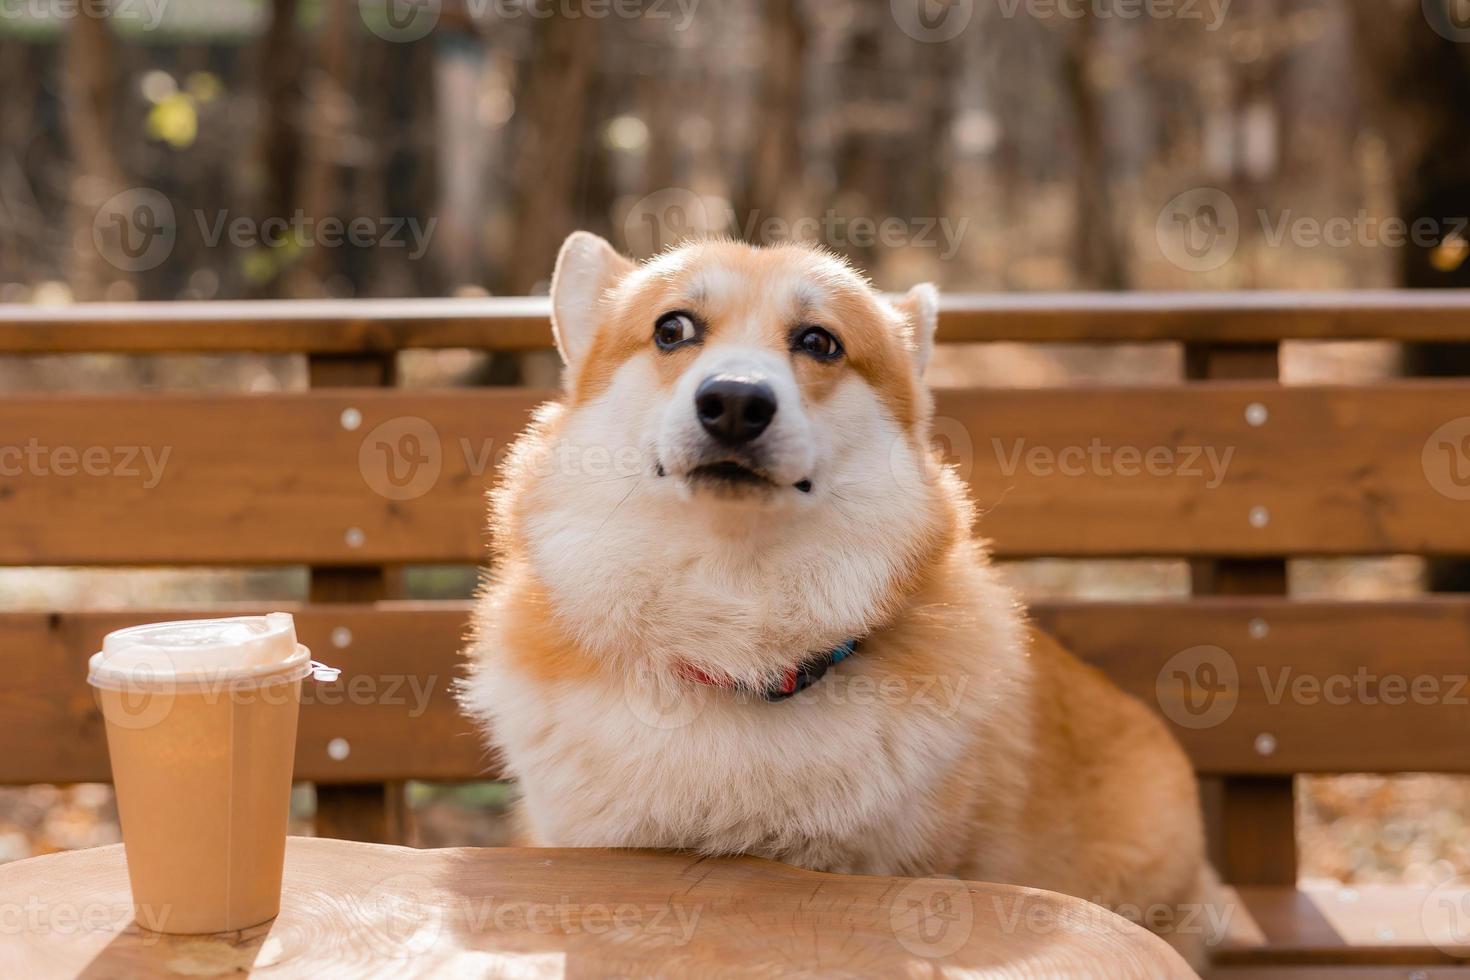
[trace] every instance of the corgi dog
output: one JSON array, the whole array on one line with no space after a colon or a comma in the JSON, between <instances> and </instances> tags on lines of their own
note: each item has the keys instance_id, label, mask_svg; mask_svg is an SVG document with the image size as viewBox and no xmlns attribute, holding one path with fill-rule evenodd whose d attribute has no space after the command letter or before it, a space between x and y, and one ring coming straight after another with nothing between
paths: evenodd
<instances>
[{"instance_id":1,"label":"corgi dog","mask_svg":"<svg viewBox=\"0 0 1470 980\"><path fill-rule=\"evenodd\" d=\"M564 397L539 409L508 455L492 498L493 567L477 604L460 696L519 785L528 840L540 845L678 848L711 855L750 854L821 871L908 876L947 875L1056 890L1119 910L1171 909L1177 925L1209 899L1210 884L1195 779L1185 755L1153 713L1028 624L1024 610L990 565L965 485L929 448L933 401L922 377L933 346L939 299L928 284L890 302L841 259L807 246L752 247L727 240L687 243L638 266L595 235L577 232L561 248L552 283L553 332L566 367ZM1199 966L1203 930L1163 928L1147 922Z\"/></svg>"}]
</instances>

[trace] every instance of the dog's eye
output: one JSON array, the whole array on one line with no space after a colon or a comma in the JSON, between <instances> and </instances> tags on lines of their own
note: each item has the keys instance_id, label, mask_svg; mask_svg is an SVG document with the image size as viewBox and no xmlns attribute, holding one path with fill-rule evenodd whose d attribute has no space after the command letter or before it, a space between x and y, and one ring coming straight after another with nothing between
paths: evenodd
<instances>
[{"instance_id":1,"label":"dog's eye","mask_svg":"<svg viewBox=\"0 0 1470 980\"><path fill-rule=\"evenodd\" d=\"M686 313L677 312L667 314L658 320L654 329L654 339L659 348L669 350L696 339L698 335L698 328L693 318Z\"/></svg>"},{"instance_id":2,"label":"dog's eye","mask_svg":"<svg viewBox=\"0 0 1470 980\"><path fill-rule=\"evenodd\" d=\"M842 354L842 345L835 336L821 327L807 326L798 329L793 338L791 350L807 354L821 360L833 360Z\"/></svg>"}]
</instances>

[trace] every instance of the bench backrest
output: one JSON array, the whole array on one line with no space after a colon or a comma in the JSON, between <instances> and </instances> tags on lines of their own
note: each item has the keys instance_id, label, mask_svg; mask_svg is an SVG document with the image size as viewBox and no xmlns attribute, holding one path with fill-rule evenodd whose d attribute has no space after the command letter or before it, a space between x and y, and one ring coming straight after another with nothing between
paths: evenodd
<instances>
[{"instance_id":1,"label":"bench backrest","mask_svg":"<svg viewBox=\"0 0 1470 980\"><path fill-rule=\"evenodd\" d=\"M1285 339L1356 338L1470 342L1470 301L1455 293L1336 294L949 296L941 318L940 341L1184 341L1188 377L1165 386L942 390L936 434L987 509L981 528L1002 558L1171 556L1193 562L1197 596L1186 600L1038 603L1036 618L1167 717L1209 782L1226 876L1264 885L1292 876L1291 774L1303 772L1470 770L1470 714L1465 708L1470 601L1447 597L1364 603L1287 600L1284 559L1319 556L1470 553L1470 380L1396 381L1347 386L1280 386L1274 345ZM394 355L410 349L536 350L550 345L544 299L102 305L48 309L0 307L0 353L292 352L309 358L311 390L268 394L176 393L0 395L0 565L308 565L312 600L295 608L304 640L356 680L316 689L303 716L298 777L352 788L411 778L458 780L493 775L494 764L449 695L467 604L392 601L398 565L479 563L484 555L484 495L498 457L548 391L511 388L395 389ZM214 608L91 612L64 610L0 613L0 783L106 780L108 772L100 719L84 682L84 662L106 631L136 621L211 614Z\"/></svg>"}]
</instances>

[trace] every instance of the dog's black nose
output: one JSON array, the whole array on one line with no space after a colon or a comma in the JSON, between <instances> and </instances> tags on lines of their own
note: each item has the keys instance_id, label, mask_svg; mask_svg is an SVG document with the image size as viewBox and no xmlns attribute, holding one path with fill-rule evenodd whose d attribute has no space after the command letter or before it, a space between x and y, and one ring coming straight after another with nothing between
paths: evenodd
<instances>
[{"instance_id":1,"label":"dog's black nose","mask_svg":"<svg viewBox=\"0 0 1470 980\"><path fill-rule=\"evenodd\" d=\"M704 380L696 391L695 402L698 417L705 430L720 443L731 446L747 443L758 437L769 425L777 410L775 391L767 384L727 375L715 375Z\"/></svg>"}]
</instances>

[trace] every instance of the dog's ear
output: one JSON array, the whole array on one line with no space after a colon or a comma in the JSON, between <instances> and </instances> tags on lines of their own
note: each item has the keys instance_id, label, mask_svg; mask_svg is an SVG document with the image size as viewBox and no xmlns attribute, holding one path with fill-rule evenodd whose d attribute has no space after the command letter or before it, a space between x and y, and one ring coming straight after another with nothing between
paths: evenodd
<instances>
[{"instance_id":1,"label":"dog's ear","mask_svg":"<svg viewBox=\"0 0 1470 980\"><path fill-rule=\"evenodd\" d=\"M939 296L937 288L932 283L923 283L915 286L893 304L907 322L910 348L918 376L923 376L932 351L938 318Z\"/></svg>"},{"instance_id":2,"label":"dog's ear","mask_svg":"<svg viewBox=\"0 0 1470 980\"><path fill-rule=\"evenodd\" d=\"M583 231L575 231L564 241L558 256L551 283L552 321L555 342L564 362L569 366L577 362L587 351L602 317L602 298L604 293L635 267L634 263L620 254L602 237Z\"/></svg>"}]
</instances>

